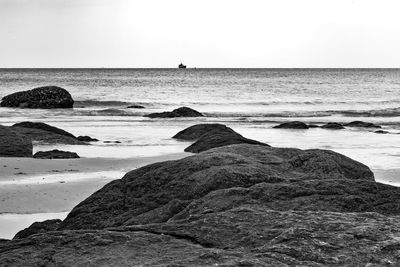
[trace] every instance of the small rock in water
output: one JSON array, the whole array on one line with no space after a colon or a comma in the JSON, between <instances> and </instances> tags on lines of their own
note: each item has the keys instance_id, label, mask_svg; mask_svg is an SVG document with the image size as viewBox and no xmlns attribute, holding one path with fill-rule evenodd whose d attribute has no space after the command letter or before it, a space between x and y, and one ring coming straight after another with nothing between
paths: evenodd
<instances>
[{"instance_id":1,"label":"small rock in water","mask_svg":"<svg viewBox=\"0 0 400 267\"><path fill-rule=\"evenodd\" d=\"M344 127L340 124L335 122L331 122L326 124L322 126L321 127L321 128L328 129L344 129Z\"/></svg>"},{"instance_id":2,"label":"small rock in water","mask_svg":"<svg viewBox=\"0 0 400 267\"><path fill-rule=\"evenodd\" d=\"M185 117L201 117L205 116L201 113L193 109L186 107L181 107L176 109L171 112L152 113L147 115L145 115L145 117L154 118L166 118Z\"/></svg>"},{"instance_id":3,"label":"small rock in water","mask_svg":"<svg viewBox=\"0 0 400 267\"><path fill-rule=\"evenodd\" d=\"M297 121L292 121L290 122L286 122L273 127L274 128L291 129L307 129L310 127L303 122Z\"/></svg>"},{"instance_id":4,"label":"small rock in water","mask_svg":"<svg viewBox=\"0 0 400 267\"><path fill-rule=\"evenodd\" d=\"M77 139L78 141L87 142L95 142L99 141L99 140L95 138L91 138L90 136L78 136Z\"/></svg>"},{"instance_id":5,"label":"small rock in water","mask_svg":"<svg viewBox=\"0 0 400 267\"><path fill-rule=\"evenodd\" d=\"M131 105L126 108L129 108L139 109L143 109L146 107L139 105Z\"/></svg>"},{"instance_id":6,"label":"small rock in water","mask_svg":"<svg viewBox=\"0 0 400 267\"><path fill-rule=\"evenodd\" d=\"M345 124L345 126L352 127L356 127L373 128L381 128L381 126L373 124L373 123L366 122L360 121L352 121L352 122Z\"/></svg>"},{"instance_id":7,"label":"small rock in water","mask_svg":"<svg viewBox=\"0 0 400 267\"><path fill-rule=\"evenodd\" d=\"M40 151L34 154L33 157L33 158L42 159L63 159L80 158L77 153L74 152L64 151L59 150L55 149L56 150L46 151Z\"/></svg>"}]
</instances>

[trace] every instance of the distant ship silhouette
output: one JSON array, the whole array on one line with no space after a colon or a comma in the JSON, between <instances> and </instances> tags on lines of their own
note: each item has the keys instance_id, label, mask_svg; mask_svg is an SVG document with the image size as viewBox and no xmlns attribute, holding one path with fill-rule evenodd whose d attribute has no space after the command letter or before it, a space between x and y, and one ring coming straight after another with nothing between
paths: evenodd
<instances>
[{"instance_id":1,"label":"distant ship silhouette","mask_svg":"<svg viewBox=\"0 0 400 267\"><path fill-rule=\"evenodd\" d=\"M178 68L183 69L187 68L186 67L186 65L185 65L181 63L180 63L178 67Z\"/></svg>"}]
</instances>

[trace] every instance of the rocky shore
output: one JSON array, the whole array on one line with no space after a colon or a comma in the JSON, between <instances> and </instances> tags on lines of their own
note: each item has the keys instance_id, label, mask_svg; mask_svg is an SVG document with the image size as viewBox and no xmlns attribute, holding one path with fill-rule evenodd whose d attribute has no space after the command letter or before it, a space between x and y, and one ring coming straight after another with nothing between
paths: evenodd
<instances>
[{"instance_id":1,"label":"rocky shore","mask_svg":"<svg viewBox=\"0 0 400 267\"><path fill-rule=\"evenodd\" d=\"M267 144L246 138L222 124L202 124L190 127L177 134L173 138L195 142L185 150L197 153L182 159L155 163L129 172L122 178L109 183L76 206L63 221L56 220L37 223L17 234L14 240L0 240L0 262L5 265L18 266L80 266L84 265L103 266L240 266L397 266L400 262L400 188L375 182L374 175L368 167L347 157L329 150L285 148L272 147Z\"/></svg>"}]
</instances>

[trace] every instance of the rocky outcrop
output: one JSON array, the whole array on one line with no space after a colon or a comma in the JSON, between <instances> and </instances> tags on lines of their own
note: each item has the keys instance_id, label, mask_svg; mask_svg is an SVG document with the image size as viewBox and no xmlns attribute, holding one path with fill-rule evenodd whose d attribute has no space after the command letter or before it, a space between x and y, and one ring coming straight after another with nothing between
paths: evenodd
<instances>
[{"instance_id":1,"label":"rocky outcrop","mask_svg":"<svg viewBox=\"0 0 400 267\"><path fill-rule=\"evenodd\" d=\"M47 151L40 151L36 152L33 156L33 158L42 159L67 159L80 158L77 153L73 152L57 150L58 149L53 149L55 150Z\"/></svg>"},{"instance_id":2,"label":"rocky outcrop","mask_svg":"<svg viewBox=\"0 0 400 267\"><path fill-rule=\"evenodd\" d=\"M13 125L12 127L14 131L20 134L28 137L37 142L54 144L52 143L71 144L85 144L77 139L74 135L61 129L44 123L38 122L22 122Z\"/></svg>"},{"instance_id":3,"label":"rocky outcrop","mask_svg":"<svg viewBox=\"0 0 400 267\"><path fill-rule=\"evenodd\" d=\"M330 122L326 124L321 126L321 128L328 129L344 129L343 125L342 125L339 123L334 122Z\"/></svg>"},{"instance_id":4,"label":"rocky outcrop","mask_svg":"<svg viewBox=\"0 0 400 267\"><path fill-rule=\"evenodd\" d=\"M1 126L0 124L0 157L32 157L32 150L33 148L32 141L30 138L20 134L12 129L11 127Z\"/></svg>"},{"instance_id":5,"label":"rocky outcrop","mask_svg":"<svg viewBox=\"0 0 400 267\"><path fill-rule=\"evenodd\" d=\"M291 129L308 129L309 127L308 125L303 122L297 121L293 121L289 122L286 122L273 127L274 128Z\"/></svg>"},{"instance_id":6,"label":"rocky outcrop","mask_svg":"<svg viewBox=\"0 0 400 267\"><path fill-rule=\"evenodd\" d=\"M175 135L173 138L187 141L191 140L195 140L197 141L185 149L185 152L199 153L213 148L225 146L235 144L251 144L268 146L267 144L259 142L254 140L248 139L239 134L230 128L224 125L220 124L198 124L183 130Z\"/></svg>"},{"instance_id":7,"label":"rocky outcrop","mask_svg":"<svg viewBox=\"0 0 400 267\"><path fill-rule=\"evenodd\" d=\"M13 266L42 265L97 265L129 266L133 265L154 266L379 266L389 265L396 266L400 263L398 252L400 245L400 188L375 182L373 174L367 166L335 152L315 149L305 150L290 148L276 148L263 145L236 144L216 148L178 160L156 163L129 172L121 179L111 182L75 207L64 221L47 231L37 225L32 232L8 242L0 242L0 263ZM181 137L202 139L206 133L198 137L187 130ZM209 126L197 126L198 131Z\"/></svg>"},{"instance_id":8,"label":"rocky outcrop","mask_svg":"<svg viewBox=\"0 0 400 267\"><path fill-rule=\"evenodd\" d=\"M55 86L45 86L26 91L22 91L11 94L2 98L0 105L2 107L34 108L48 109L59 108L72 108L74 102L69 92L62 88Z\"/></svg>"},{"instance_id":9,"label":"rocky outcrop","mask_svg":"<svg viewBox=\"0 0 400 267\"><path fill-rule=\"evenodd\" d=\"M186 107L180 107L170 112L154 113L152 113L144 116L151 118L166 118L185 117L203 117L204 115L197 111L193 109Z\"/></svg>"},{"instance_id":10,"label":"rocky outcrop","mask_svg":"<svg viewBox=\"0 0 400 267\"><path fill-rule=\"evenodd\" d=\"M87 142L95 142L99 141L98 139L90 137L91 136L78 136L77 139L78 141Z\"/></svg>"},{"instance_id":11,"label":"rocky outcrop","mask_svg":"<svg viewBox=\"0 0 400 267\"><path fill-rule=\"evenodd\" d=\"M371 128L381 128L381 126L380 126L372 123L360 121L353 121L344 125L350 127L354 127Z\"/></svg>"}]
</instances>

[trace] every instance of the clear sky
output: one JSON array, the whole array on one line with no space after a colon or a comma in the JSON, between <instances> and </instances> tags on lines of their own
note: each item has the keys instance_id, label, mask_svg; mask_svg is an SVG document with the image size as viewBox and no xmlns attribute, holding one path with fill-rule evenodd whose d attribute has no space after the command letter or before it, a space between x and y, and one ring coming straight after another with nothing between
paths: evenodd
<instances>
[{"instance_id":1,"label":"clear sky","mask_svg":"<svg viewBox=\"0 0 400 267\"><path fill-rule=\"evenodd\" d=\"M181 61L191 67L400 67L400 0L196 0L6 0L0 0L0 67L176 67Z\"/></svg>"}]
</instances>

